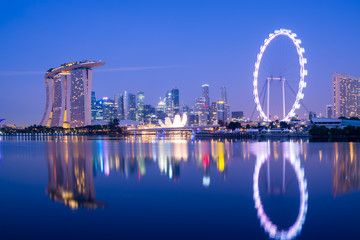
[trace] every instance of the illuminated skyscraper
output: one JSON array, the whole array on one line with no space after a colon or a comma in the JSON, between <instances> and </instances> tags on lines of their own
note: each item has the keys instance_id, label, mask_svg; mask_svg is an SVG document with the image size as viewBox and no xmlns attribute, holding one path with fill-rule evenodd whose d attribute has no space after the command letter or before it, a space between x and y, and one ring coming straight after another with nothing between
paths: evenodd
<instances>
[{"instance_id":1,"label":"illuminated skyscraper","mask_svg":"<svg viewBox=\"0 0 360 240\"><path fill-rule=\"evenodd\" d=\"M115 94L114 98L115 102L115 105L117 109L117 118L120 120L124 120L124 99L122 94Z\"/></svg>"},{"instance_id":2,"label":"illuminated skyscraper","mask_svg":"<svg viewBox=\"0 0 360 240\"><path fill-rule=\"evenodd\" d=\"M179 113L179 90L176 86L175 88L173 88L171 92L172 102L172 108L173 116L174 116Z\"/></svg>"},{"instance_id":3,"label":"illuminated skyscraper","mask_svg":"<svg viewBox=\"0 0 360 240\"><path fill-rule=\"evenodd\" d=\"M220 87L220 100L226 102L224 103L228 103L227 98L227 93L226 88L227 87L224 86Z\"/></svg>"},{"instance_id":4,"label":"illuminated skyscraper","mask_svg":"<svg viewBox=\"0 0 360 240\"><path fill-rule=\"evenodd\" d=\"M194 114L198 120L198 125L203 125L201 126L207 125L207 120L205 112L206 112L205 98L203 97L199 97L201 98L196 98L195 101L194 110Z\"/></svg>"},{"instance_id":5,"label":"illuminated skyscraper","mask_svg":"<svg viewBox=\"0 0 360 240\"><path fill-rule=\"evenodd\" d=\"M328 105L326 105L326 112L325 113L327 118L332 118L333 113L332 109L332 105L330 104Z\"/></svg>"},{"instance_id":6,"label":"illuminated skyscraper","mask_svg":"<svg viewBox=\"0 0 360 240\"><path fill-rule=\"evenodd\" d=\"M348 117L360 117L360 77L355 77L340 73L334 73L332 76L332 99L333 113L333 117L337 118L341 116Z\"/></svg>"},{"instance_id":7,"label":"illuminated skyscraper","mask_svg":"<svg viewBox=\"0 0 360 240\"><path fill-rule=\"evenodd\" d=\"M51 127L64 127L64 128L85 126L91 124L91 93L93 72L92 68L104 65L106 63L91 61L83 61L79 62L74 62L61 65L60 67L49 69L45 75L46 91L46 105L44 114L41 121L40 125Z\"/></svg>"},{"instance_id":8,"label":"illuminated skyscraper","mask_svg":"<svg viewBox=\"0 0 360 240\"><path fill-rule=\"evenodd\" d=\"M217 117L217 102L212 102L211 105L211 120L213 124L215 122L216 125L218 120Z\"/></svg>"},{"instance_id":9,"label":"illuminated skyscraper","mask_svg":"<svg viewBox=\"0 0 360 240\"><path fill-rule=\"evenodd\" d=\"M225 122L230 122L231 117L230 106L228 103L226 87L225 86L221 86L223 87L220 87L220 101L223 101L224 103L224 120L220 119L218 120L221 120ZM223 111L222 108L221 111ZM221 118L223 117L221 116L220 116ZM219 118L219 115L218 116Z\"/></svg>"},{"instance_id":10,"label":"illuminated skyscraper","mask_svg":"<svg viewBox=\"0 0 360 240\"><path fill-rule=\"evenodd\" d=\"M144 113L145 97L144 92L137 92L137 105L136 120L140 122L144 122Z\"/></svg>"},{"instance_id":11,"label":"illuminated skyscraper","mask_svg":"<svg viewBox=\"0 0 360 240\"><path fill-rule=\"evenodd\" d=\"M129 120L137 121L136 120L136 97L135 95L130 93L126 91L124 93L124 119Z\"/></svg>"},{"instance_id":12,"label":"illuminated skyscraper","mask_svg":"<svg viewBox=\"0 0 360 240\"><path fill-rule=\"evenodd\" d=\"M208 124L210 121L210 105L209 90L209 86L208 84L204 84L203 86L202 84L202 96L205 100L205 117L207 121Z\"/></svg>"},{"instance_id":13,"label":"illuminated skyscraper","mask_svg":"<svg viewBox=\"0 0 360 240\"><path fill-rule=\"evenodd\" d=\"M220 121L225 122L223 123L227 122L227 116L226 107L226 103L224 101L220 100L218 100L216 105L217 111L217 120Z\"/></svg>"},{"instance_id":14,"label":"illuminated skyscraper","mask_svg":"<svg viewBox=\"0 0 360 240\"><path fill-rule=\"evenodd\" d=\"M208 106L210 105L209 90L209 86L208 84L204 84L203 86L202 84L202 97L204 97L205 101L205 105Z\"/></svg>"}]
</instances>

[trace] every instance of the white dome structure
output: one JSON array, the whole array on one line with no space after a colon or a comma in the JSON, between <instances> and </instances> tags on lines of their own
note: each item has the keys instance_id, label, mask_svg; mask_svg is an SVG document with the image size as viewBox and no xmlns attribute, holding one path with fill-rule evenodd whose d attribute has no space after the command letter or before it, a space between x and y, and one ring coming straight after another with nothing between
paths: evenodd
<instances>
[{"instance_id":1,"label":"white dome structure","mask_svg":"<svg viewBox=\"0 0 360 240\"><path fill-rule=\"evenodd\" d=\"M185 113L184 112L181 119L180 114L176 114L174 118L173 123L169 117L166 117L165 120L165 124L160 120L159 119L159 123L161 127L170 128L175 128L184 127L187 123L187 114Z\"/></svg>"}]
</instances>

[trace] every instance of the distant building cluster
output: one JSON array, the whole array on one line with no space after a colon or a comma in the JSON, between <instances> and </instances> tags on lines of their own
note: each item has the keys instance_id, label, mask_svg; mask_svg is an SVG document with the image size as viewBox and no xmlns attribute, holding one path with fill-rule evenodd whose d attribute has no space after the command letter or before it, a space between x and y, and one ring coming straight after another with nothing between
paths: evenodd
<instances>
[{"instance_id":1,"label":"distant building cluster","mask_svg":"<svg viewBox=\"0 0 360 240\"><path fill-rule=\"evenodd\" d=\"M196 98L192 106L185 104L180 105L180 94L179 89L175 87L165 93L165 96L154 106L145 103L145 92L139 91L136 94L125 91L122 93L115 94L113 98L103 97L98 99L95 93L92 89L92 80L93 72L92 68L104 65L106 63L93 61L83 60L85 61L65 63L56 68L52 68L47 71L45 75L46 97L46 104L44 114L39 125L50 127L58 127L69 128L80 127L90 125L103 125L117 119L125 125L148 124L160 125L165 122L172 123L177 123L179 119L186 119L189 126L204 126L217 124L224 125L232 121L239 121L243 120L243 112L239 111L231 114L225 86L220 87L220 94L216 101L210 101L210 87L207 83L202 85L202 92L201 96Z\"/></svg>"},{"instance_id":2,"label":"distant building cluster","mask_svg":"<svg viewBox=\"0 0 360 240\"><path fill-rule=\"evenodd\" d=\"M220 122L227 123L231 121L231 117L230 106L227 101L227 94L225 85L220 88L220 97L217 101L211 102L209 92L209 85L205 83L202 87L202 96L195 99L193 107L183 103L180 109L180 96L179 89L176 87L166 92L164 98L160 98L159 102L154 106L145 103L145 93L140 91L135 94L125 91L121 94L115 94L113 99L106 97L97 99L94 90L91 95L91 120L92 124L102 124L111 121L116 118L127 123L153 124L156 125L163 123L167 117L173 122L177 115L186 115L188 120L187 124L194 126L201 126L217 124ZM243 112L239 115L237 111L234 116L238 121L243 117Z\"/></svg>"}]
</instances>

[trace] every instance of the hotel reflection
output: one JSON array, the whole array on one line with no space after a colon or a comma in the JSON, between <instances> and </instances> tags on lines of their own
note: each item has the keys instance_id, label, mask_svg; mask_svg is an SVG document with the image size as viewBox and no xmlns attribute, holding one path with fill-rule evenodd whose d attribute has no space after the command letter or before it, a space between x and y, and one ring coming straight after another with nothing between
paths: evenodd
<instances>
[{"instance_id":1,"label":"hotel reflection","mask_svg":"<svg viewBox=\"0 0 360 240\"><path fill-rule=\"evenodd\" d=\"M95 200L96 194L95 195L94 179L91 153L87 151L85 142L70 143L64 142L48 142L49 146L47 147L48 153L48 182L47 193L52 200L62 203L73 209L77 209L79 207L91 208L104 207L106 203L99 202Z\"/></svg>"}]
</instances>

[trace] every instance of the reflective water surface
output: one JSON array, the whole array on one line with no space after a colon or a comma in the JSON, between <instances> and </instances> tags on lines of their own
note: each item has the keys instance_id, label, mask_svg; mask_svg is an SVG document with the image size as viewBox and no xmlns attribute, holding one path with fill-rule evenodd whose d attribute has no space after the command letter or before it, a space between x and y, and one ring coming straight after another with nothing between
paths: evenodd
<instances>
[{"instance_id":1,"label":"reflective water surface","mask_svg":"<svg viewBox=\"0 0 360 240\"><path fill-rule=\"evenodd\" d=\"M179 138L167 139L139 138L115 139L91 137L0 137L0 239L30 238L39 239L111 238L116 239L230 239L360 239L360 144L349 142L267 141L194 140Z\"/></svg>"}]
</instances>

